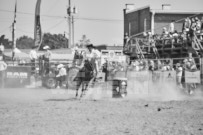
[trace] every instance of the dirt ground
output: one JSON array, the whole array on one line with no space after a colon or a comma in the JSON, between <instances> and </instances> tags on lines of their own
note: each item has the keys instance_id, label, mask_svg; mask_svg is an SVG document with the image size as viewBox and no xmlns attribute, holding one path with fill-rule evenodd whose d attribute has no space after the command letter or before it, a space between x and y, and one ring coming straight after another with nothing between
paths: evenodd
<instances>
[{"instance_id":1,"label":"dirt ground","mask_svg":"<svg viewBox=\"0 0 203 135\"><path fill-rule=\"evenodd\" d=\"M0 135L203 135L203 96L190 96L192 97L184 96L180 98L172 98L165 100L147 95L143 96L130 95L124 99L111 97L111 92L103 90L90 90L90 94L88 94L82 99L74 99L75 91L69 90L49 90L44 88L36 89L31 89L26 88L22 89L0 89Z\"/></svg>"}]
</instances>

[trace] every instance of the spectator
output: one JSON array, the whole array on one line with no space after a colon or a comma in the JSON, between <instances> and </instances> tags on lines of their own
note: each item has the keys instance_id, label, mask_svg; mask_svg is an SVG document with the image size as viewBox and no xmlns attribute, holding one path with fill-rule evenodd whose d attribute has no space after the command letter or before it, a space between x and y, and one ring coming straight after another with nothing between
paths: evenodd
<instances>
[{"instance_id":1,"label":"spectator","mask_svg":"<svg viewBox=\"0 0 203 135\"><path fill-rule=\"evenodd\" d=\"M1 87L0 88L4 88L4 75L5 73L4 72L7 68L7 64L3 61L3 57L1 55L0 60L0 85Z\"/></svg>"},{"instance_id":2,"label":"spectator","mask_svg":"<svg viewBox=\"0 0 203 135\"><path fill-rule=\"evenodd\" d=\"M191 21L189 17L187 17L184 22L183 25L183 30L185 30L188 34L190 29L191 23Z\"/></svg>"},{"instance_id":3,"label":"spectator","mask_svg":"<svg viewBox=\"0 0 203 135\"><path fill-rule=\"evenodd\" d=\"M150 60L149 65L149 69L150 71L154 71L155 67L154 61L152 60Z\"/></svg>"},{"instance_id":4,"label":"spectator","mask_svg":"<svg viewBox=\"0 0 203 135\"><path fill-rule=\"evenodd\" d=\"M182 89L183 88L182 85L181 81L182 79L183 69L180 64L181 63L177 63L176 66L176 82L178 86Z\"/></svg>"},{"instance_id":5,"label":"spectator","mask_svg":"<svg viewBox=\"0 0 203 135\"><path fill-rule=\"evenodd\" d=\"M46 51L43 56L44 58L44 66L46 70L46 73L49 73L49 64L52 54L50 50L49 51L50 47L48 46L44 46L43 49L46 50Z\"/></svg>"},{"instance_id":6,"label":"spectator","mask_svg":"<svg viewBox=\"0 0 203 135\"><path fill-rule=\"evenodd\" d=\"M202 16L200 23L201 21L200 34L200 40L203 40L203 18Z\"/></svg>"},{"instance_id":7,"label":"spectator","mask_svg":"<svg viewBox=\"0 0 203 135\"><path fill-rule=\"evenodd\" d=\"M195 17L196 27L196 33L199 34L200 34L201 30L201 22L198 17Z\"/></svg>"},{"instance_id":8,"label":"spectator","mask_svg":"<svg viewBox=\"0 0 203 135\"><path fill-rule=\"evenodd\" d=\"M181 39L183 42L184 43L188 42L187 41L187 34L186 30L182 30L184 31L181 33Z\"/></svg>"},{"instance_id":9,"label":"spectator","mask_svg":"<svg viewBox=\"0 0 203 135\"><path fill-rule=\"evenodd\" d=\"M35 49L37 46L33 46L31 52L30 50L29 56L31 61L32 71L36 70L35 69L35 63L38 57L37 53Z\"/></svg>"},{"instance_id":10,"label":"spectator","mask_svg":"<svg viewBox=\"0 0 203 135\"><path fill-rule=\"evenodd\" d=\"M178 34L177 30L175 30L172 36L173 37L173 41L176 43L178 43L179 34Z\"/></svg>"},{"instance_id":11,"label":"spectator","mask_svg":"<svg viewBox=\"0 0 203 135\"><path fill-rule=\"evenodd\" d=\"M4 46L1 42L0 47L0 56L3 56L4 52Z\"/></svg>"},{"instance_id":12,"label":"spectator","mask_svg":"<svg viewBox=\"0 0 203 135\"><path fill-rule=\"evenodd\" d=\"M194 58L193 57L191 52L188 53L188 58L187 58L189 62L195 62Z\"/></svg>"},{"instance_id":13,"label":"spectator","mask_svg":"<svg viewBox=\"0 0 203 135\"><path fill-rule=\"evenodd\" d=\"M196 31L196 23L194 18L192 18L191 21L191 25L189 33L190 35L190 40L193 40L194 36L194 34Z\"/></svg>"},{"instance_id":14,"label":"spectator","mask_svg":"<svg viewBox=\"0 0 203 135\"><path fill-rule=\"evenodd\" d=\"M67 80L66 79L66 75L67 75L66 69L63 64L59 64L57 67L57 68L59 71L57 75L56 74L56 79L58 84L57 88L60 88L62 85L63 81Z\"/></svg>"},{"instance_id":15,"label":"spectator","mask_svg":"<svg viewBox=\"0 0 203 135\"><path fill-rule=\"evenodd\" d=\"M197 70L197 68L195 63L192 59L188 58L190 59L186 59L184 60L185 64L185 70L189 71L193 71ZM194 83L187 83L187 87L189 88L189 92L188 90L189 94L193 94L193 90L196 88L196 84Z\"/></svg>"},{"instance_id":16,"label":"spectator","mask_svg":"<svg viewBox=\"0 0 203 135\"><path fill-rule=\"evenodd\" d=\"M163 27L162 36L163 39L168 37L168 33L169 34L166 28L167 27Z\"/></svg>"},{"instance_id":17,"label":"spectator","mask_svg":"<svg viewBox=\"0 0 203 135\"><path fill-rule=\"evenodd\" d=\"M143 32L143 37L146 38L148 37L146 36L148 36L146 32Z\"/></svg>"},{"instance_id":18,"label":"spectator","mask_svg":"<svg viewBox=\"0 0 203 135\"><path fill-rule=\"evenodd\" d=\"M203 16L201 19L201 31L203 34Z\"/></svg>"},{"instance_id":19,"label":"spectator","mask_svg":"<svg viewBox=\"0 0 203 135\"><path fill-rule=\"evenodd\" d=\"M173 35L174 31L174 28L175 20L172 20L170 24L169 25L169 33L170 31Z\"/></svg>"}]
</instances>

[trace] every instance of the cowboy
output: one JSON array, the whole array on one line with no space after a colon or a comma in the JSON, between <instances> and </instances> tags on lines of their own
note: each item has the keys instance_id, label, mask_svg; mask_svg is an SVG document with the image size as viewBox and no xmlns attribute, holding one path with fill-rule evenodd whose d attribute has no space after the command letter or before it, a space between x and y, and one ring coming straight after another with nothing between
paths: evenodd
<instances>
[{"instance_id":1,"label":"cowboy","mask_svg":"<svg viewBox=\"0 0 203 135\"><path fill-rule=\"evenodd\" d=\"M42 48L46 51L43 56L45 64L44 62L44 66L47 71L48 73L49 71L49 62L51 58L52 54L50 50L49 51L50 47L49 46L45 46Z\"/></svg>"},{"instance_id":2,"label":"cowboy","mask_svg":"<svg viewBox=\"0 0 203 135\"><path fill-rule=\"evenodd\" d=\"M57 75L56 74L56 79L58 83L58 87L59 89L62 85L62 82L65 81L67 73L66 69L63 64L59 64L57 67L58 71L59 71Z\"/></svg>"},{"instance_id":3,"label":"cowboy","mask_svg":"<svg viewBox=\"0 0 203 135\"><path fill-rule=\"evenodd\" d=\"M94 44L90 44L86 46L90 53L87 57L89 58L92 64L95 71L94 70L95 76L96 76L99 71L99 64L101 56L101 52L96 49L93 45Z\"/></svg>"},{"instance_id":4,"label":"cowboy","mask_svg":"<svg viewBox=\"0 0 203 135\"><path fill-rule=\"evenodd\" d=\"M7 64L3 61L3 57L1 55L0 57L0 88L3 88L4 86L4 72L7 68Z\"/></svg>"},{"instance_id":5,"label":"cowboy","mask_svg":"<svg viewBox=\"0 0 203 135\"><path fill-rule=\"evenodd\" d=\"M0 56L3 56L4 50L4 46L1 42L0 47Z\"/></svg>"}]
</instances>

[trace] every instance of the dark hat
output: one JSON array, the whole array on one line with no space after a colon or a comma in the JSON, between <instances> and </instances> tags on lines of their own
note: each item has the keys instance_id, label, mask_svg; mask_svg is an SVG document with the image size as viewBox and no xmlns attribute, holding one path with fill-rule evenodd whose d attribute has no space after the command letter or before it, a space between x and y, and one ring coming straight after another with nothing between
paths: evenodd
<instances>
[{"instance_id":1,"label":"dark hat","mask_svg":"<svg viewBox=\"0 0 203 135\"><path fill-rule=\"evenodd\" d=\"M38 47L39 46L32 46L32 49L34 49Z\"/></svg>"},{"instance_id":2,"label":"dark hat","mask_svg":"<svg viewBox=\"0 0 203 135\"><path fill-rule=\"evenodd\" d=\"M92 45L94 44L89 44L85 46L88 48L96 48Z\"/></svg>"}]
</instances>

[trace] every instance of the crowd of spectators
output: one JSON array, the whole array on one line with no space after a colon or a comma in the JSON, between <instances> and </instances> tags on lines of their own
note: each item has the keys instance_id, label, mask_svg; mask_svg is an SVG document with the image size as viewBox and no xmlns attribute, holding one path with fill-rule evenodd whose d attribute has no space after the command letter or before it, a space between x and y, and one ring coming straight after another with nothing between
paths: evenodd
<instances>
[{"instance_id":1,"label":"crowd of spectators","mask_svg":"<svg viewBox=\"0 0 203 135\"><path fill-rule=\"evenodd\" d=\"M162 71L166 71L173 70L173 68L170 62L170 60L148 60L142 59L144 60L135 60L131 61L131 63L128 67L129 70L134 71L146 71L148 70L153 71L157 70Z\"/></svg>"},{"instance_id":2,"label":"crowd of spectators","mask_svg":"<svg viewBox=\"0 0 203 135\"><path fill-rule=\"evenodd\" d=\"M200 39L200 41L203 41L203 18L202 16L201 20L197 17L190 18L188 16L184 21L182 27L182 31L177 31L175 28L175 20L172 20L170 24L169 25L168 30L167 27L163 27L162 32L159 36L158 34L152 35L151 32L145 32L144 31L143 36L148 38L149 40L149 42L155 42L152 40L160 40L167 39L171 39L172 43L182 43L193 40L194 36L194 34L196 34L198 39Z\"/></svg>"}]
</instances>

